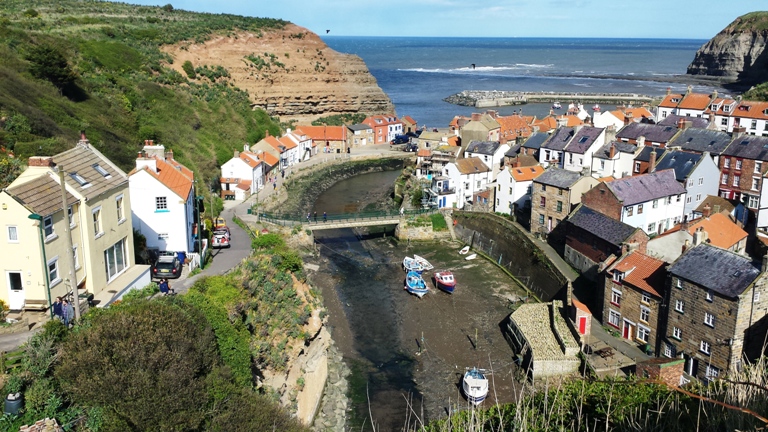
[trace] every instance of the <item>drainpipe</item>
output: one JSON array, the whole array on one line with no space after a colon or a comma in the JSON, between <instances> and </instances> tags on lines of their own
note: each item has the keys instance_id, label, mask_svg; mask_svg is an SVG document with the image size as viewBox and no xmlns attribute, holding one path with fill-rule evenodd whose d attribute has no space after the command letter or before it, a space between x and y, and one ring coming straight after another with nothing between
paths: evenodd
<instances>
[{"instance_id":1,"label":"drainpipe","mask_svg":"<svg viewBox=\"0 0 768 432\"><path fill-rule=\"evenodd\" d=\"M47 264L47 260L44 241L42 224L43 218L40 214L32 213L28 215L28 218L34 221L38 228L39 237L42 254L43 264L43 273L45 281L47 299L48 301L48 308L51 320L53 318L53 314L51 297L49 276L48 271Z\"/></svg>"}]
</instances>

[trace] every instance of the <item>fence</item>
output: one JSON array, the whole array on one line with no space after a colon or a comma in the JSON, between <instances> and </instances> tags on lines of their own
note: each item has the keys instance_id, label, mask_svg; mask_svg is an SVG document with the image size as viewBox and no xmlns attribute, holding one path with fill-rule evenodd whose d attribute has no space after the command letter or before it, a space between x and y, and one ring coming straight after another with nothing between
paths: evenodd
<instances>
[{"instance_id":1,"label":"fence","mask_svg":"<svg viewBox=\"0 0 768 432\"><path fill-rule=\"evenodd\" d=\"M328 214L323 215L309 214L305 215L278 213L262 212L258 213L259 220L285 226L289 225L309 223L322 223L326 221L331 223L336 222L349 222L380 219L387 220L398 217L415 216L436 213L435 209L416 209L412 210L405 210L401 212L396 210L352 213Z\"/></svg>"}]
</instances>

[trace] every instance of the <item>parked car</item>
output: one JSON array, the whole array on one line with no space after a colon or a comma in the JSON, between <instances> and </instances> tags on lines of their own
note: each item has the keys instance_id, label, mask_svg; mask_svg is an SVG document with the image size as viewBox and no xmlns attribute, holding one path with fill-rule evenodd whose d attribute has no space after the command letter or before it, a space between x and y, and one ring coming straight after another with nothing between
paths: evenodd
<instances>
[{"instance_id":1,"label":"parked car","mask_svg":"<svg viewBox=\"0 0 768 432\"><path fill-rule=\"evenodd\" d=\"M230 230L226 227L222 227L214 230L212 240L212 248L227 248L231 247L230 238Z\"/></svg>"},{"instance_id":2,"label":"parked car","mask_svg":"<svg viewBox=\"0 0 768 432\"><path fill-rule=\"evenodd\" d=\"M221 217L218 217L214 219L213 223L214 229L218 229L222 227L226 227L226 224L225 219Z\"/></svg>"},{"instance_id":3,"label":"parked car","mask_svg":"<svg viewBox=\"0 0 768 432\"><path fill-rule=\"evenodd\" d=\"M182 264L177 255L175 253L171 254L161 254L152 266L152 278L165 278L174 279L180 277L182 272Z\"/></svg>"},{"instance_id":4,"label":"parked car","mask_svg":"<svg viewBox=\"0 0 768 432\"><path fill-rule=\"evenodd\" d=\"M391 145L395 145L408 143L410 141L410 137L405 135L396 135L394 139L390 142Z\"/></svg>"},{"instance_id":5,"label":"parked car","mask_svg":"<svg viewBox=\"0 0 768 432\"><path fill-rule=\"evenodd\" d=\"M418 145L411 143L410 143L403 147L403 151L410 152L414 152L418 151Z\"/></svg>"}]
</instances>

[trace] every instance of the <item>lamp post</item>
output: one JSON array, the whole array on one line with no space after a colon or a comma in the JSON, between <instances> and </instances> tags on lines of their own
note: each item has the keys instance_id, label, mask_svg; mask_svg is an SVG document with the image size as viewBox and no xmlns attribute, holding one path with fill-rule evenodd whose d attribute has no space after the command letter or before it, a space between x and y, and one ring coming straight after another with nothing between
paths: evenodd
<instances>
[{"instance_id":1,"label":"lamp post","mask_svg":"<svg viewBox=\"0 0 768 432\"><path fill-rule=\"evenodd\" d=\"M197 235L198 251L200 255L200 268L203 269L204 265L203 249L202 242L202 230L200 208L203 201L205 197L197 195L197 180L194 180L194 184L195 188L194 192L195 196L195 211L197 215Z\"/></svg>"},{"instance_id":2,"label":"lamp post","mask_svg":"<svg viewBox=\"0 0 768 432\"><path fill-rule=\"evenodd\" d=\"M51 299L49 275L47 265L47 260L43 232L43 218L40 214L32 213L27 217L35 222L34 223L38 228L40 244L43 262L43 273L44 277L50 317L53 318L53 312Z\"/></svg>"}]
</instances>

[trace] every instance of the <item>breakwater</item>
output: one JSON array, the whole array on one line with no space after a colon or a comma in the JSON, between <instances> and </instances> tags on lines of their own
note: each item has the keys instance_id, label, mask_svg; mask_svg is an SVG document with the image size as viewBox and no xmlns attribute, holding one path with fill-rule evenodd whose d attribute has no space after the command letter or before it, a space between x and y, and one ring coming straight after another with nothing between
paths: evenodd
<instances>
[{"instance_id":1,"label":"breakwater","mask_svg":"<svg viewBox=\"0 0 768 432\"><path fill-rule=\"evenodd\" d=\"M536 92L502 91L491 90L477 91L465 90L442 100L456 105L483 108L499 107L532 103L548 103L559 102L565 105L571 102L586 104L635 105L649 104L661 98L647 95L628 93L592 93L570 92Z\"/></svg>"}]
</instances>

